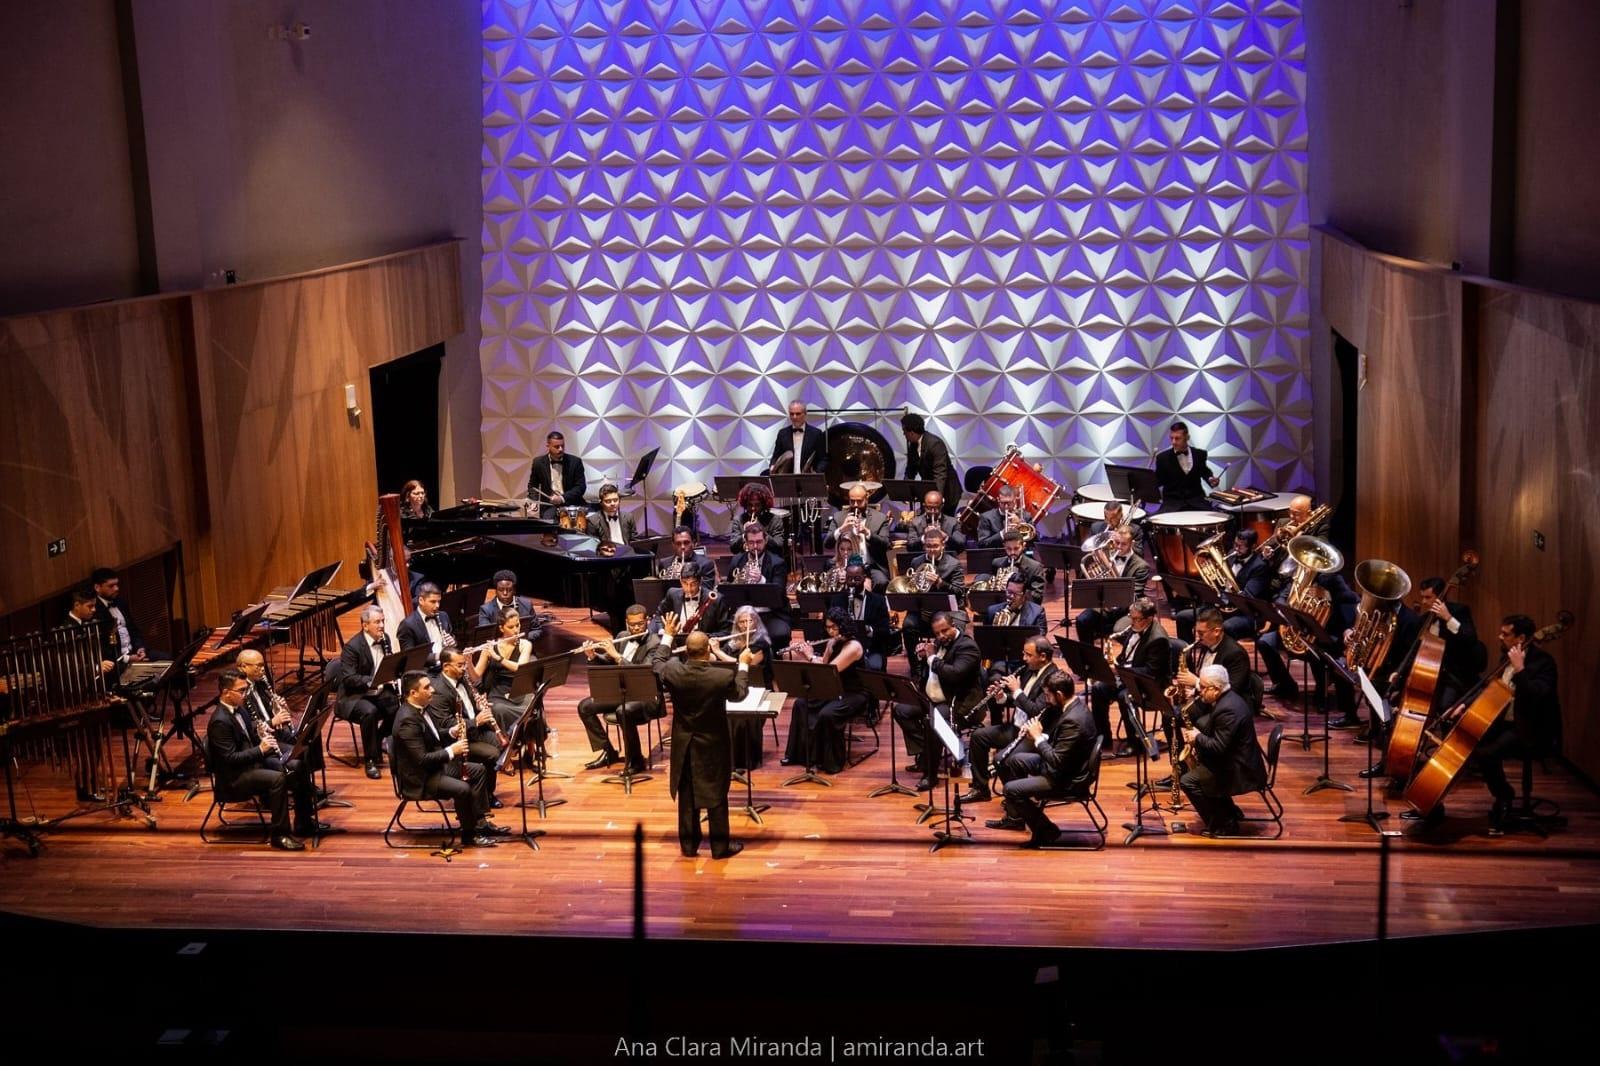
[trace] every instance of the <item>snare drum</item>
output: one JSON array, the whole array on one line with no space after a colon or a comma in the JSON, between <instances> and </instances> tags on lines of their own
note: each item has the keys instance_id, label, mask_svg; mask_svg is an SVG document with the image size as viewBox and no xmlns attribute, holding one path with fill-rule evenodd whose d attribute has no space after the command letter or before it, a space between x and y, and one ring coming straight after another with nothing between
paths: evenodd
<instances>
[{"instance_id":1,"label":"snare drum","mask_svg":"<svg viewBox=\"0 0 1600 1066\"><path fill-rule=\"evenodd\" d=\"M580 533L587 533L587 509L581 506L563 506L558 509L558 523L562 529Z\"/></svg>"},{"instance_id":2,"label":"snare drum","mask_svg":"<svg viewBox=\"0 0 1600 1066\"><path fill-rule=\"evenodd\" d=\"M673 490L674 498L681 494L687 505L693 506L709 495L709 489L702 481L691 481L678 486Z\"/></svg>"},{"instance_id":3,"label":"snare drum","mask_svg":"<svg viewBox=\"0 0 1600 1066\"><path fill-rule=\"evenodd\" d=\"M1210 511L1181 511L1154 515L1149 521L1151 540L1159 570L1163 573L1199 578L1199 570L1195 562L1194 549L1202 542L1225 529L1231 520L1228 515Z\"/></svg>"},{"instance_id":4,"label":"snare drum","mask_svg":"<svg viewBox=\"0 0 1600 1066\"><path fill-rule=\"evenodd\" d=\"M1074 523L1077 539L1080 545L1089 538L1093 524L1104 521L1106 502L1081 502L1072 506L1070 510ZM1141 508L1130 509L1124 502L1125 520L1132 524L1141 521L1147 517L1147 512Z\"/></svg>"}]
</instances>

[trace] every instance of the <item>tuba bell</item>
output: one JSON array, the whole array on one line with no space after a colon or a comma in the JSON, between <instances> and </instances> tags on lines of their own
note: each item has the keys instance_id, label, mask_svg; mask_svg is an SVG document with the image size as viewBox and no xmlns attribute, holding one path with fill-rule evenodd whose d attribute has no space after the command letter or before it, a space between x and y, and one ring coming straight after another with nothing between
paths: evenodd
<instances>
[{"instance_id":1,"label":"tuba bell","mask_svg":"<svg viewBox=\"0 0 1600 1066\"><path fill-rule=\"evenodd\" d=\"M1354 577L1361 596L1354 622L1345 637L1345 661L1350 668L1362 667L1370 674L1374 673L1385 659L1396 632L1399 604L1412 588L1411 580L1405 571L1393 563L1380 559L1369 559L1357 565Z\"/></svg>"},{"instance_id":2,"label":"tuba bell","mask_svg":"<svg viewBox=\"0 0 1600 1066\"><path fill-rule=\"evenodd\" d=\"M1241 591L1234 574L1228 563L1228 556L1222 552L1220 544L1228 535L1225 531L1208 538L1194 549L1195 563L1200 578L1214 591L1223 597ZM1232 613L1237 609L1224 599L1220 607L1226 613Z\"/></svg>"},{"instance_id":3,"label":"tuba bell","mask_svg":"<svg viewBox=\"0 0 1600 1066\"><path fill-rule=\"evenodd\" d=\"M1295 566L1287 599L1288 605L1314 618L1319 625L1325 625L1331 611L1331 599L1327 591L1316 584L1317 575L1341 569L1344 563L1343 554L1333 545L1324 539L1301 534L1288 541L1288 553ZM1305 655L1310 647L1310 637L1291 627L1284 627L1281 636L1284 645L1292 654Z\"/></svg>"}]
</instances>

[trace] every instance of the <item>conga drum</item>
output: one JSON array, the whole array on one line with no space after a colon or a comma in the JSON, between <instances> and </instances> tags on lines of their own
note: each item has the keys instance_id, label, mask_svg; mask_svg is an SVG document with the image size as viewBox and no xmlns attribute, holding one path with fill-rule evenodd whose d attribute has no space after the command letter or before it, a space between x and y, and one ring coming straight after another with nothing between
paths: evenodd
<instances>
[{"instance_id":1,"label":"conga drum","mask_svg":"<svg viewBox=\"0 0 1600 1066\"><path fill-rule=\"evenodd\" d=\"M1150 537L1159 572L1199 578L1199 569L1195 561L1195 548L1210 537L1224 530L1232 519L1227 515L1210 511L1181 511L1154 515L1149 522Z\"/></svg>"}]
</instances>

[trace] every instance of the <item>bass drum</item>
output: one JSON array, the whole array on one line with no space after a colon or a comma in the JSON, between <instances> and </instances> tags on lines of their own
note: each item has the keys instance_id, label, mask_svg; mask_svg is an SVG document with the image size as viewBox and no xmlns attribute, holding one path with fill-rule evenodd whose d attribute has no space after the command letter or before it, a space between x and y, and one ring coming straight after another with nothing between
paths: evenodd
<instances>
[{"instance_id":1,"label":"bass drum","mask_svg":"<svg viewBox=\"0 0 1600 1066\"><path fill-rule=\"evenodd\" d=\"M830 425L826 432L828 463L826 475L830 501L836 509L844 507L846 500L844 491L840 487L843 482L860 480L882 483L896 476L896 457L886 438L871 426L856 422L838 422ZM883 498L884 490L880 489L870 498L875 502Z\"/></svg>"}]
</instances>

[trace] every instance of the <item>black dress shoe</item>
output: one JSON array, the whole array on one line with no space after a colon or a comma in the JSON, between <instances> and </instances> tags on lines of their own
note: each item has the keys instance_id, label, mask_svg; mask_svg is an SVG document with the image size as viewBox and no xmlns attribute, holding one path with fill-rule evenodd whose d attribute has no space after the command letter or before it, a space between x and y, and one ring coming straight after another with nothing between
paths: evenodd
<instances>
[{"instance_id":1,"label":"black dress shoe","mask_svg":"<svg viewBox=\"0 0 1600 1066\"><path fill-rule=\"evenodd\" d=\"M273 837L271 844L274 849L289 851L305 851L305 845L293 836L287 835Z\"/></svg>"},{"instance_id":2,"label":"black dress shoe","mask_svg":"<svg viewBox=\"0 0 1600 1066\"><path fill-rule=\"evenodd\" d=\"M927 791L932 791L936 784L934 780L923 776L914 787L916 791L922 792Z\"/></svg>"},{"instance_id":3,"label":"black dress shoe","mask_svg":"<svg viewBox=\"0 0 1600 1066\"><path fill-rule=\"evenodd\" d=\"M493 847L497 846L498 841L490 836L482 834L478 834L469 839L462 840L462 848L470 847L477 848Z\"/></svg>"},{"instance_id":4,"label":"black dress shoe","mask_svg":"<svg viewBox=\"0 0 1600 1066\"><path fill-rule=\"evenodd\" d=\"M910 773L920 773L921 769L920 763L915 763L906 764L903 768L903 772Z\"/></svg>"},{"instance_id":5,"label":"black dress shoe","mask_svg":"<svg viewBox=\"0 0 1600 1066\"><path fill-rule=\"evenodd\" d=\"M505 836L512 835L513 830L507 827L486 820L479 823L478 835L495 836Z\"/></svg>"},{"instance_id":6,"label":"black dress shoe","mask_svg":"<svg viewBox=\"0 0 1600 1066\"><path fill-rule=\"evenodd\" d=\"M991 798L991 794L986 790L971 789L959 795L959 801L964 804L970 804L988 802Z\"/></svg>"},{"instance_id":7,"label":"black dress shoe","mask_svg":"<svg viewBox=\"0 0 1600 1066\"><path fill-rule=\"evenodd\" d=\"M740 842L730 842L726 851L720 854L713 852L712 857L715 860L730 859L744 850L744 844Z\"/></svg>"},{"instance_id":8,"label":"black dress shoe","mask_svg":"<svg viewBox=\"0 0 1600 1066\"><path fill-rule=\"evenodd\" d=\"M105 796L98 792L83 788L76 789L76 798L78 802L98 804L107 802Z\"/></svg>"},{"instance_id":9,"label":"black dress shoe","mask_svg":"<svg viewBox=\"0 0 1600 1066\"><path fill-rule=\"evenodd\" d=\"M1052 835L1031 835L1028 840L1022 843L1022 847L1030 849L1036 849L1049 846L1058 842L1063 834L1058 828Z\"/></svg>"},{"instance_id":10,"label":"black dress shoe","mask_svg":"<svg viewBox=\"0 0 1600 1066\"><path fill-rule=\"evenodd\" d=\"M1368 767L1359 772L1358 776L1363 779L1372 779L1381 778L1387 776L1382 762L1378 762Z\"/></svg>"},{"instance_id":11,"label":"black dress shoe","mask_svg":"<svg viewBox=\"0 0 1600 1066\"><path fill-rule=\"evenodd\" d=\"M793 765L795 761L785 754L779 761L779 765L784 766Z\"/></svg>"},{"instance_id":12,"label":"black dress shoe","mask_svg":"<svg viewBox=\"0 0 1600 1066\"><path fill-rule=\"evenodd\" d=\"M639 774L648 771L648 764L645 759L641 758L629 762L627 766L628 771L632 774Z\"/></svg>"},{"instance_id":13,"label":"black dress shoe","mask_svg":"<svg viewBox=\"0 0 1600 1066\"><path fill-rule=\"evenodd\" d=\"M1329 722L1329 728L1338 730L1359 728L1364 724L1359 717L1345 717L1335 721Z\"/></svg>"},{"instance_id":14,"label":"black dress shoe","mask_svg":"<svg viewBox=\"0 0 1600 1066\"><path fill-rule=\"evenodd\" d=\"M370 779L376 780L381 778L381 773L376 763L368 762L365 767L365 775Z\"/></svg>"},{"instance_id":15,"label":"black dress shoe","mask_svg":"<svg viewBox=\"0 0 1600 1066\"><path fill-rule=\"evenodd\" d=\"M327 823L318 822L314 824L305 823L297 824L294 829L295 837L308 837L326 834L333 831L334 827Z\"/></svg>"},{"instance_id":16,"label":"black dress shoe","mask_svg":"<svg viewBox=\"0 0 1600 1066\"><path fill-rule=\"evenodd\" d=\"M691 850L691 849L680 847L680 852L684 858L696 858L698 853L698 849Z\"/></svg>"},{"instance_id":17,"label":"black dress shoe","mask_svg":"<svg viewBox=\"0 0 1600 1066\"><path fill-rule=\"evenodd\" d=\"M988 829L1000 830L1024 830L1028 827L1022 819L1007 815L1001 818L986 820L985 825Z\"/></svg>"},{"instance_id":18,"label":"black dress shoe","mask_svg":"<svg viewBox=\"0 0 1600 1066\"><path fill-rule=\"evenodd\" d=\"M504 806L503 802L497 797L492 797L489 805L491 809L502 809Z\"/></svg>"},{"instance_id":19,"label":"black dress shoe","mask_svg":"<svg viewBox=\"0 0 1600 1066\"><path fill-rule=\"evenodd\" d=\"M1269 690L1267 694L1275 698L1283 700L1293 700L1299 697L1299 689L1298 685L1292 684L1287 685L1275 685Z\"/></svg>"},{"instance_id":20,"label":"black dress shoe","mask_svg":"<svg viewBox=\"0 0 1600 1066\"><path fill-rule=\"evenodd\" d=\"M606 749L582 765L585 770L603 770L622 757L607 747Z\"/></svg>"}]
</instances>

